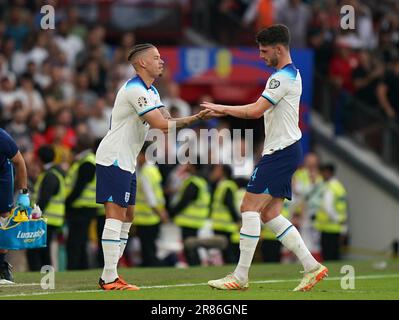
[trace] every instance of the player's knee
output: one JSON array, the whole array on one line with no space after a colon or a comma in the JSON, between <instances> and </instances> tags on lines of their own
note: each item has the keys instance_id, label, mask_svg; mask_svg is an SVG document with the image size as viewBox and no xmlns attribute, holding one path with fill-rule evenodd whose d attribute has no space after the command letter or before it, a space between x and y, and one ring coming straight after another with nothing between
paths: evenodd
<instances>
[{"instance_id":1,"label":"player's knee","mask_svg":"<svg viewBox=\"0 0 399 320\"><path fill-rule=\"evenodd\" d=\"M261 210L260 209L262 208L257 207L255 203L251 203L247 201L243 201L240 207L240 211L241 213L245 212L250 211L260 212Z\"/></svg>"},{"instance_id":2,"label":"player's knee","mask_svg":"<svg viewBox=\"0 0 399 320\"><path fill-rule=\"evenodd\" d=\"M278 216L281 212L281 208L280 210L279 208L274 206L275 207L269 208L264 209L261 213L261 219L263 223L266 223L271 220Z\"/></svg>"}]
</instances>

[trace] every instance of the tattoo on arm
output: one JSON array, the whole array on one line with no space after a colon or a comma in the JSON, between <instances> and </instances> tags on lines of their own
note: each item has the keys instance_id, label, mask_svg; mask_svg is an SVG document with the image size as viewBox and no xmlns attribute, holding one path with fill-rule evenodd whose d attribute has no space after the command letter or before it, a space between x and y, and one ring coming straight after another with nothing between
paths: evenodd
<instances>
[{"instance_id":1,"label":"tattoo on arm","mask_svg":"<svg viewBox=\"0 0 399 320\"><path fill-rule=\"evenodd\" d=\"M183 128L188 126L200 119L199 117L195 115L196 116L192 116L180 118L171 119L176 122L176 128Z\"/></svg>"},{"instance_id":2,"label":"tattoo on arm","mask_svg":"<svg viewBox=\"0 0 399 320\"><path fill-rule=\"evenodd\" d=\"M163 106L159 108L159 110L165 119L170 120L168 119L172 119L170 114L166 107L164 106Z\"/></svg>"}]
</instances>

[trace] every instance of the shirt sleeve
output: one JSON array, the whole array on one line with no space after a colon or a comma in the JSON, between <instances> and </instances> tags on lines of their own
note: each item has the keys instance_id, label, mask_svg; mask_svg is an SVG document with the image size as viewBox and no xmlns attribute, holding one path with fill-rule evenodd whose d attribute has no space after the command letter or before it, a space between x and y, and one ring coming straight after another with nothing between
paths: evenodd
<instances>
[{"instance_id":1,"label":"shirt sleeve","mask_svg":"<svg viewBox=\"0 0 399 320\"><path fill-rule=\"evenodd\" d=\"M274 106L287 94L289 88L293 81L290 79L281 72L276 72L270 76L267 82L264 90L261 96L270 101Z\"/></svg>"},{"instance_id":2,"label":"shirt sleeve","mask_svg":"<svg viewBox=\"0 0 399 320\"><path fill-rule=\"evenodd\" d=\"M0 130L0 148L1 152L7 159L11 159L17 154L18 150L18 148L15 142L9 134L2 130L1 132Z\"/></svg>"},{"instance_id":3,"label":"shirt sleeve","mask_svg":"<svg viewBox=\"0 0 399 320\"><path fill-rule=\"evenodd\" d=\"M129 102L138 114L140 116L142 116L148 112L153 110L158 107L155 106L157 105L152 105L147 91L140 87L136 86L135 87L127 88L126 90L127 98Z\"/></svg>"}]
</instances>

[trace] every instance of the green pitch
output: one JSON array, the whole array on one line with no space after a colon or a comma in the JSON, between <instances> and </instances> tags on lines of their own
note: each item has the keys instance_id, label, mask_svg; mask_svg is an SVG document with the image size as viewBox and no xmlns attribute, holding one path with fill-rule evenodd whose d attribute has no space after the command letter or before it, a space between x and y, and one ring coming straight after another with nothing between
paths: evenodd
<instances>
[{"instance_id":1,"label":"green pitch","mask_svg":"<svg viewBox=\"0 0 399 320\"><path fill-rule=\"evenodd\" d=\"M310 292L292 292L293 288L298 284L301 277L299 264L254 264L250 273L250 289L246 291L221 291L209 288L206 284L208 280L222 277L233 270L234 266L194 267L187 269L165 268L131 268L120 269L120 274L128 281L141 287L141 291L129 292L105 292L99 290L97 284L100 270L95 270L76 272L55 272L55 290L43 290L40 285L41 279L44 275L40 273L14 273L16 285L0 285L0 299L28 299L77 300L81 299L90 300L108 299L161 300L208 300L237 299L241 300L298 299L315 299L319 300L342 299L346 300L363 299L379 299L384 300L399 299L399 260L390 260L385 268L380 268L371 261L348 261L337 263L327 263L326 265L330 270L328 278L320 283ZM340 270L345 265L350 265L354 267L355 273L354 289L342 289L341 283L351 286L350 282Z\"/></svg>"}]
</instances>

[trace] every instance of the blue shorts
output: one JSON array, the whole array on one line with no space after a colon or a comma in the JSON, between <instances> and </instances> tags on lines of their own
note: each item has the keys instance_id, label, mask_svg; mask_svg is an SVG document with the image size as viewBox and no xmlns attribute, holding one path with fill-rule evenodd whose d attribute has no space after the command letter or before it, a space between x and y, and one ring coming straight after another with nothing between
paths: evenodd
<instances>
[{"instance_id":1,"label":"blue shorts","mask_svg":"<svg viewBox=\"0 0 399 320\"><path fill-rule=\"evenodd\" d=\"M255 168L247 186L247 192L258 194L269 194L274 197L279 198L286 198L291 200L292 196L292 189L291 185L292 181L292 177L302 159L302 147L300 141L298 141L282 150L279 150L269 155L264 155Z\"/></svg>"},{"instance_id":2,"label":"blue shorts","mask_svg":"<svg viewBox=\"0 0 399 320\"><path fill-rule=\"evenodd\" d=\"M14 179L13 166L11 161L7 160L3 167L0 170L0 213L5 213L10 211L13 207L14 203L13 199L14 187Z\"/></svg>"},{"instance_id":3,"label":"blue shorts","mask_svg":"<svg viewBox=\"0 0 399 320\"><path fill-rule=\"evenodd\" d=\"M117 204L122 207L127 207L130 205L135 205L136 193L136 175L122 169L115 165L107 166L96 164L96 202L102 204L106 202L112 202Z\"/></svg>"}]
</instances>

